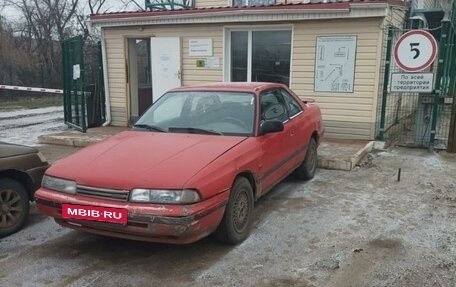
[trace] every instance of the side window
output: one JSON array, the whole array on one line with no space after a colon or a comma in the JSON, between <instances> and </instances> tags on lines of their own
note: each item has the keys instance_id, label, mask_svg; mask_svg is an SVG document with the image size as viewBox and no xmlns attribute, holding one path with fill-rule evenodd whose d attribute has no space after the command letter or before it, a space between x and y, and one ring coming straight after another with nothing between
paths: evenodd
<instances>
[{"instance_id":1,"label":"side window","mask_svg":"<svg viewBox=\"0 0 456 287\"><path fill-rule=\"evenodd\" d=\"M285 109L283 97L279 90L271 90L265 92L260 95L260 113L261 119L260 117L261 122L268 120L276 120L285 121L289 118Z\"/></svg>"},{"instance_id":2,"label":"side window","mask_svg":"<svg viewBox=\"0 0 456 287\"><path fill-rule=\"evenodd\" d=\"M290 118L302 111L302 109L298 102L287 92L284 90L280 90L284 100L286 108L287 108L288 112Z\"/></svg>"}]
</instances>

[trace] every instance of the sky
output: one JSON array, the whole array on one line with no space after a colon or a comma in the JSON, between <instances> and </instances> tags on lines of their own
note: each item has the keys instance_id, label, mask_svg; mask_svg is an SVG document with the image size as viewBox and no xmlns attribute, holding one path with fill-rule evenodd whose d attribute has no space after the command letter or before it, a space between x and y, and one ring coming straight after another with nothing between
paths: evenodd
<instances>
[{"instance_id":1,"label":"sky","mask_svg":"<svg viewBox=\"0 0 456 287\"><path fill-rule=\"evenodd\" d=\"M139 10L139 7L133 2L135 2L142 7L144 7L144 0L137 0L133 1L129 0L106 0L101 11L102 12L130 11ZM14 8L9 5L6 5L5 2L7 0L0 0L0 14L9 20L12 21L18 20L20 16ZM88 0L80 0L81 6L88 16L91 13L87 4ZM16 2L20 2L22 0L16 0Z\"/></svg>"}]
</instances>

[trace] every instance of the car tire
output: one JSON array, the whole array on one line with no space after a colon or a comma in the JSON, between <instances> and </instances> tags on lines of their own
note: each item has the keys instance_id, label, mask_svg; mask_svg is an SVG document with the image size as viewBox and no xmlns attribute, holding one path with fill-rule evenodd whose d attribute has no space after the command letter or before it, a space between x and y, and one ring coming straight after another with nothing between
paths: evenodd
<instances>
[{"instance_id":1,"label":"car tire","mask_svg":"<svg viewBox=\"0 0 456 287\"><path fill-rule=\"evenodd\" d=\"M15 180L7 178L1 178L0 181L0 238L14 233L21 229L26 223L29 217L30 201L29 203L30 198L24 186L19 182Z\"/></svg>"},{"instance_id":2,"label":"car tire","mask_svg":"<svg viewBox=\"0 0 456 287\"><path fill-rule=\"evenodd\" d=\"M225 209L225 212L221 222L214 234L216 239L224 243L232 245L238 244L245 240L249 236L252 224L252 218L254 203L253 190L249 181L243 177L238 177L235 181L231 190L229 200Z\"/></svg>"},{"instance_id":3,"label":"car tire","mask_svg":"<svg viewBox=\"0 0 456 287\"><path fill-rule=\"evenodd\" d=\"M308 147L304 161L301 164L295 171L294 175L295 173L296 178L303 180L309 180L313 178L315 174L317 166L318 155L317 152L317 146L316 142L314 138L311 138Z\"/></svg>"}]
</instances>

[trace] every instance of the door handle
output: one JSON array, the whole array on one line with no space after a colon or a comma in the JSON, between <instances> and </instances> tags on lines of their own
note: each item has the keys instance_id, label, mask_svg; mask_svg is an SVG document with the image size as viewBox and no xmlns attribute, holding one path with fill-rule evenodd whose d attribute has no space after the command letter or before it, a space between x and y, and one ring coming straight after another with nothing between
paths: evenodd
<instances>
[{"instance_id":1,"label":"door handle","mask_svg":"<svg viewBox=\"0 0 456 287\"><path fill-rule=\"evenodd\" d=\"M291 131L290 132L290 136L294 136L295 135L295 131L293 130Z\"/></svg>"}]
</instances>

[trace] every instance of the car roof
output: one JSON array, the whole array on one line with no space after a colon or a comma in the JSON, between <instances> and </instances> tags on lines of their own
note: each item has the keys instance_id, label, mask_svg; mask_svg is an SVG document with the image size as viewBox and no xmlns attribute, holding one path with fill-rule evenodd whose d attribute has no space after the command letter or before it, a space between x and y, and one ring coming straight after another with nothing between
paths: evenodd
<instances>
[{"instance_id":1,"label":"car roof","mask_svg":"<svg viewBox=\"0 0 456 287\"><path fill-rule=\"evenodd\" d=\"M250 92L254 93L268 89L284 87L284 85L279 83L259 82L222 82L218 83L214 83L201 85L191 86L186 86L173 89L170 91L224 91L245 92Z\"/></svg>"}]
</instances>

